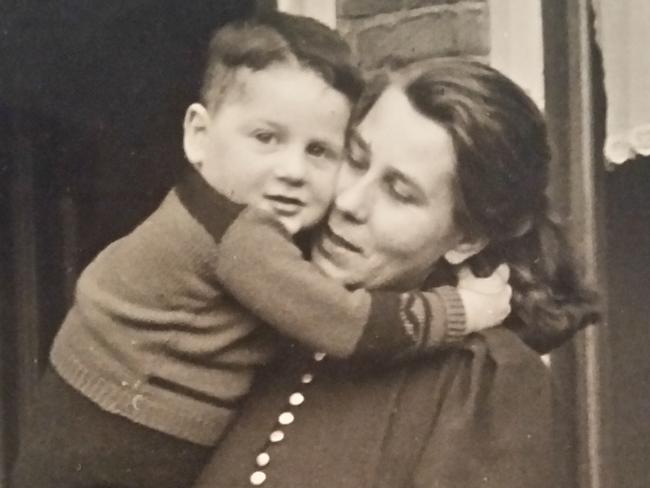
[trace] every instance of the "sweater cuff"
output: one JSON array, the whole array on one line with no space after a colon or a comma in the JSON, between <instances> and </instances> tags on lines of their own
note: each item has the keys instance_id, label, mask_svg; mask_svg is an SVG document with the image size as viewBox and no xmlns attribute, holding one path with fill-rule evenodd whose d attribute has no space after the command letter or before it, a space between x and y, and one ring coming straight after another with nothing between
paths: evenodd
<instances>
[{"instance_id":1,"label":"sweater cuff","mask_svg":"<svg viewBox=\"0 0 650 488\"><path fill-rule=\"evenodd\" d=\"M446 312L446 331L443 340L444 343L452 343L460 340L468 333L467 329L465 309L460 295L455 287L449 286L438 287L437 290L444 303Z\"/></svg>"}]
</instances>

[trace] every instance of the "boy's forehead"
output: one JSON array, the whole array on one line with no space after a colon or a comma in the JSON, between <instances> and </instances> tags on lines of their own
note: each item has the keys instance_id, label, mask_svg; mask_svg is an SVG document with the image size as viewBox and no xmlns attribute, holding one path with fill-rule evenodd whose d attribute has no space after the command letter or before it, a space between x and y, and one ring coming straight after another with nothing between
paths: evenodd
<instances>
[{"instance_id":1,"label":"boy's forehead","mask_svg":"<svg viewBox=\"0 0 650 488\"><path fill-rule=\"evenodd\" d=\"M230 81L229 91L212 113L225 123L242 128L249 127L261 123L281 129L285 135L291 134L297 138L307 137L324 141L337 148L343 145L350 112L350 103L347 97L327 84L316 72L297 64L278 63L263 70L239 69Z\"/></svg>"},{"instance_id":2,"label":"boy's forehead","mask_svg":"<svg viewBox=\"0 0 650 488\"><path fill-rule=\"evenodd\" d=\"M246 66L242 66L231 68L227 74L220 80L221 84L218 88L216 98L219 105L234 103L242 103L249 102L253 96L251 90L251 84L258 85L263 84L264 76L260 76L260 74L264 75L266 71L278 66L291 66L284 62L274 62L263 68L255 70Z\"/></svg>"}]
</instances>

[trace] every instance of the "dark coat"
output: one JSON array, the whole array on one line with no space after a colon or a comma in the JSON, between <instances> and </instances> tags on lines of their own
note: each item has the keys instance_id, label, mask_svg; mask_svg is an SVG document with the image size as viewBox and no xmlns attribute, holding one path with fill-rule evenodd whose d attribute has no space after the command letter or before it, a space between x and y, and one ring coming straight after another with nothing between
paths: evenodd
<instances>
[{"instance_id":1,"label":"dark coat","mask_svg":"<svg viewBox=\"0 0 650 488\"><path fill-rule=\"evenodd\" d=\"M433 358L411 362L398 367L360 371L351 367L314 361L291 350L285 360L261 373L238 421L218 448L194 488L231 488L251 486L249 476L257 470L264 471L264 487L301 488L394 488L401 487L424 488L555 488L550 374L538 355L524 345L516 335L504 328L496 328L467 339L461 347L437 353ZM299 406L288 405L288 398L295 391L302 392L306 400ZM259 452L268 452L271 460L265 468L256 467L255 460ZM279 413L291 411L296 419L289 425L278 425ZM270 431L283 430L284 439L276 444L267 441ZM300 377L306 371L316 372L312 384L301 384Z\"/></svg>"}]
</instances>

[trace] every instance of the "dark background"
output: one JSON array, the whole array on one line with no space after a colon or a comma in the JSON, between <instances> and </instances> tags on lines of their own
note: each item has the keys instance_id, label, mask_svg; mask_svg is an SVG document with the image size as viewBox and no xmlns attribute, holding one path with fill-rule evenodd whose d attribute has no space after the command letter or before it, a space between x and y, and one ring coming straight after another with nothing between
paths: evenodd
<instances>
[{"instance_id":1,"label":"dark background","mask_svg":"<svg viewBox=\"0 0 650 488\"><path fill-rule=\"evenodd\" d=\"M650 485L650 158L646 157L627 162L613 170L606 178L606 217L608 289L609 300L610 392L612 403L611 413L612 435L611 455L615 476L616 487L644 488Z\"/></svg>"},{"instance_id":2,"label":"dark background","mask_svg":"<svg viewBox=\"0 0 650 488\"><path fill-rule=\"evenodd\" d=\"M185 108L196 99L209 33L224 22L251 15L254 8L274 3L249 0L142 0L80 1L6 0L0 3L0 381L0 488L6 486L6 472L13 459L21 427L28 414L26 400L45 363L50 342L65 313L76 275L104 245L124 234L155 208L182 168L181 125Z\"/></svg>"}]
</instances>

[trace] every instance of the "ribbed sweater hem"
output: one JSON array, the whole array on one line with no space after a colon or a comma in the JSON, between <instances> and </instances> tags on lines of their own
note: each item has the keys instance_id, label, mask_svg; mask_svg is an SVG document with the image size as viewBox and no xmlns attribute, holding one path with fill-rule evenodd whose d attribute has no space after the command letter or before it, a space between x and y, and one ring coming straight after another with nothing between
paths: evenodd
<instances>
[{"instance_id":1,"label":"ribbed sweater hem","mask_svg":"<svg viewBox=\"0 0 650 488\"><path fill-rule=\"evenodd\" d=\"M70 385L105 411L125 417L136 423L160 432L201 445L215 446L234 417L236 411L207 404L200 409L194 404L186 406L180 396L176 402L157 398L151 392L114 383L83 364L72 349L59 340L55 342L50 354L50 362L59 375ZM137 383L137 379L125 377L125 384L132 385Z\"/></svg>"}]
</instances>

